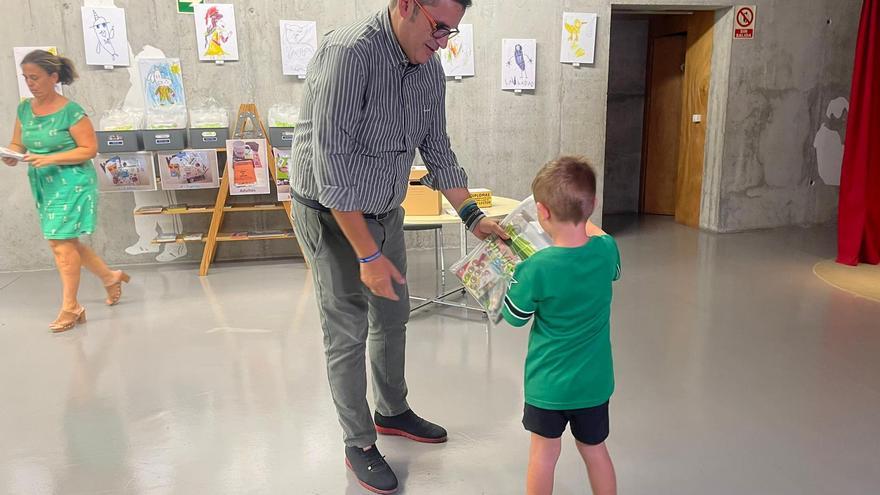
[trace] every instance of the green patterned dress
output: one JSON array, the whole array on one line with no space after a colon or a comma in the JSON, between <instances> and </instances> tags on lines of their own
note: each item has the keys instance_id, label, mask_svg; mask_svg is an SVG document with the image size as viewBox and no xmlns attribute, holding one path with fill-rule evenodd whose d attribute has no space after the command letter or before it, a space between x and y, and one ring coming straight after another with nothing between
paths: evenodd
<instances>
[{"instance_id":1,"label":"green patterned dress","mask_svg":"<svg viewBox=\"0 0 880 495\"><path fill-rule=\"evenodd\" d=\"M36 168L30 165L28 172L31 187L39 215L44 237L48 240L74 239L94 232L97 212L97 178L91 159L77 165L55 165ZM31 107L31 100L25 100L19 105L17 113L21 128L22 145L32 154L53 154L76 149L76 144L68 130L87 115L81 106L71 101L55 113L43 116L35 116Z\"/></svg>"}]
</instances>

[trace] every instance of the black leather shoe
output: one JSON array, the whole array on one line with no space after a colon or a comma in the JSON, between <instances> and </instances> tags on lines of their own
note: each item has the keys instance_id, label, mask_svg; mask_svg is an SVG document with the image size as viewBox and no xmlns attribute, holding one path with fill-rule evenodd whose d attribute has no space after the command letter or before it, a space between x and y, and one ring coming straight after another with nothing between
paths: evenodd
<instances>
[{"instance_id":1,"label":"black leather shoe","mask_svg":"<svg viewBox=\"0 0 880 495\"><path fill-rule=\"evenodd\" d=\"M393 435L402 436L418 442L429 443L441 443L447 441L447 431L442 427L425 420L416 415L411 409L397 416L384 416L375 411L374 417L377 433L385 435Z\"/></svg>"},{"instance_id":2,"label":"black leather shoe","mask_svg":"<svg viewBox=\"0 0 880 495\"><path fill-rule=\"evenodd\" d=\"M358 447L345 447L346 465L355 475L360 485L372 492L385 495L395 493L398 487L398 481L396 476L377 449L375 445L365 451Z\"/></svg>"}]
</instances>

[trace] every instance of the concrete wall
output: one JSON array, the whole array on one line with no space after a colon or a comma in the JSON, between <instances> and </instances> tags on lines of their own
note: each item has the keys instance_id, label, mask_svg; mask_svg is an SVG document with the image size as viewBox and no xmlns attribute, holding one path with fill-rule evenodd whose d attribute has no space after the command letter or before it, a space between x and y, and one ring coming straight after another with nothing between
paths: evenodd
<instances>
[{"instance_id":1,"label":"concrete wall","mask_svg":"<svg viewBox=\"0 0 880 495\"><path fill-rule=\"evenodd\" d=\"M449 131L454 145L475 186L489 187L499 195L523 197L538 166L562 152L591 156L601 177L604 165L611 3L606 0L564 0L555 2L478 0L464 20L475 24L478 77L448 83ZM829 100L847 94L860 0L819 0L807 3L793 0L755 0L759 5L758 41L734 43L717 63L730 70L730 97L721 103L728 110L723 157L717 165L719 187L703 226L721 231L820 221L833 216L835 189L808 185L816 167L810 144ZM177 14L171 1L114 0L116 6L126 8L130 44L135 55L149 44L182 61L186 91L190 101L211 92L230 106L255 101L264 115L274 102L298 102L302 83L280 74L278 19L316 19L322 32L380 9L386 0L337 0L235 1L241 61L220 66L197 62L192 16ZM131 88L127 70L108 71L85 68L80 16L81 0L2 0L3 13L17 21L5 30L0 46L0 116L0 137L11 135L17 93L11 47L53 43L80 65L82 78L65 93L83 105L94 117L123 101ZM7 185L5 207L0 210L0 270L51 267L51 258L41 238L23 168L0 167L0 183ZM111 263L153 262L156 254L129 256L123 250L137 241L131 210L135 203L131 194L103 195L99 228L91 242ZM520 95L500 91L499 43L502 37L538 38L538 90ZM597 12L600 17L595 65L578 68L558 63L561 12L567 11ZM273 243L257 242L223 247L219 257L280 256L292 248ZM243 228L271 227L278 219L242 217ZM718 2L620 1L620 5L650 4L713 5ZM195 259L201 254L197 247L182 259ZM85 0L89 4L115 4L112 0ZM178 201L194 202L189 193L179 194Z\"/></svg>"},{"instance_id":2,"label":"concrete wall","mask_svg":"<svg viewBox=\"0 0 880 495\"><path fill-rule=\"evenodd\" d=\"M826 117L830 101L849 96L861 0L809 1L758 1L757 39L748 42L734 41L731 55L729 93L718 215L706 225L721 231L733 231L789 225L820 223L836 219L838 187L826 185L819 176L814 140Z\"/></svg>"},{"instance_id":3,"label":"concrete wall","mask_svg":"<svg viewBox=\"0 0 880 495\"><path fill-rule=\"evenodd\" d=\"M608 90L607 133L605 148L605 175L604 214L637 213L639 208L642 148L646 94L646 77L649 23L648 18L635 18L625 15L613 15L610 36L610 64Z\"/></svg>"}]
</instances>

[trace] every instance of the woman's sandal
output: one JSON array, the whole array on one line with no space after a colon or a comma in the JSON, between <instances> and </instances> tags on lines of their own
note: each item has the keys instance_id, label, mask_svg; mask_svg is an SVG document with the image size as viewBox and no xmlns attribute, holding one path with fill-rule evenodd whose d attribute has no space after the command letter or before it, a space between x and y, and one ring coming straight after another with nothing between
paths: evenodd
<instances>
[{"instance_id":1,"label":"woman's sandal","mask_svg":"<svg viewBox=\"0 0 880 495\"><path fill-rule=\"evenodd\" d=\"M78 310L73 312L61 310L61 313L57 319L49 325L49 329L54 333L60 333L71 329L78 324L86 323L86 313L84 307L80 306Z\"/></svg>"},{"instance_id":2,"label":"woman's sandal","mask_svg":"<svg viewBox=\"0 0 880 495\"><path fill-rule=\"evenodd\" d=\"M123 271L118 271L119 275L117 281L112 284L105 286L107 293L106 305L112 306L118 303L122 294L122 283L128 283L130 280L130 276Z\"/></svg>"}]
</instances>

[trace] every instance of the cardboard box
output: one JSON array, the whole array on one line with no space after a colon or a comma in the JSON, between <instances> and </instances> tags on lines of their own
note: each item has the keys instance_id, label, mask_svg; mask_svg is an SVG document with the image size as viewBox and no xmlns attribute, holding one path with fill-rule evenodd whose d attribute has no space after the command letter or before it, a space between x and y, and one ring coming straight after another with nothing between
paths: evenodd
<instances>
[{"instance_id":1,"label":"cardboard box","mask_svg":"<svg viewBox=\"0 0 880 495\"><path fill-rule=\"evenodd\" d=\"M420 216L440 215L442 205L440 192L433 190L426 186L420 184L420 179L428 173L426 167L413 167L410 173L409 182L406 196L402 205L407 215Z\"/></svg>"},{"instance_id":2,"label":"cardboard box","mask_svg":"<svg viewBox=\"0 0 880 495\"><path fill-rule=\"evenodd\" d=\"M476 188L474 189L469 189L472 198L476 201L477 205L481 208L487 208L492 206L492 194L491 190L484 188Z\"/></svg>"}]
</instances>

